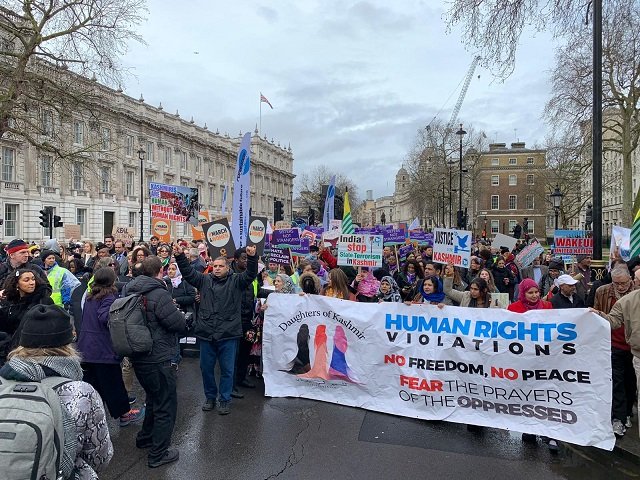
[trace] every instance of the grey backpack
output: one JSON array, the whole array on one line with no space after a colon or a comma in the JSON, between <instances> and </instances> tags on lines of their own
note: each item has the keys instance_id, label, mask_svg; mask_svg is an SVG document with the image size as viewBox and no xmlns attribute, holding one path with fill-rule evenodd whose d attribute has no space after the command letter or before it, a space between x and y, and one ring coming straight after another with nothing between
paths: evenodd
<instances>
[{"instance_id":1,"label":"grey backpack","mask_svg":"<svg viewBox=\"0 0 640 480\"><path fill-rule=\"evenodd\" d=\"M122 357L134 357L138 355L147 354L151 352L153 344L152 336L147 323L146 314L146 300L143 295L133 294L115 300L110 307L109 318L109 329L113 347L116 354Z\"/></svg>"},{"instance_id":2,"label":"grey backpack","mask_svg":"<svg viewBox=\"0 0 640 480\"><path fill-rule=\"evenodd\" d=\"M59 480L67 478L72 472L62 472L62 461L65 445L63 414L59 396L54 390L71 381L61 377L47 377L40 382L18 381L0 378L0 467L1 475L4 480ZM75 452L69 454L75 459Z\"/></svg>"}]
</instances>

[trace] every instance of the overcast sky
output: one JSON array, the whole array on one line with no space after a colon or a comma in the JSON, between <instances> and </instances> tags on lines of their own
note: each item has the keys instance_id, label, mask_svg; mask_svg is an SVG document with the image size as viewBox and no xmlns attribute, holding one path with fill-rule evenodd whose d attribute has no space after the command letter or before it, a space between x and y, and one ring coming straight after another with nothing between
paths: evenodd
<instances>
[{"instance_id":1,"label":"overcast sky","mask_svg":"<svg viewBox=\"0 0 640 480\"><path fill-rule=\"evenodd\" d=\"M393 193L394 176L415 140L416 132L435 116L447 122L458 97L461 83L476 53L463 48L458 30L447 33L442 16L445 3L435 0L368 1L328 0L269 1L229 0L149 0L149 15L141 30L147 46L133 45L123 63L132 70L124 90L136 99L142 93L147 102L173 113L178 108L181 117L233 135L255 129L259 114L259 92L264 93L275 109L262 104L262 132L282 144L293 147L295 175L299 175L322 162L357 182L361 199L368 188L374 190L374 198ZM518 138L529 146L543 143L546 131L541 115L549 93L549 73L554 59L550 35L524 36L513 75L504 82L496 81L487 70L477 68L457 121L486 132L489 140L509 143Z\"/></svg>"}]
</instances>

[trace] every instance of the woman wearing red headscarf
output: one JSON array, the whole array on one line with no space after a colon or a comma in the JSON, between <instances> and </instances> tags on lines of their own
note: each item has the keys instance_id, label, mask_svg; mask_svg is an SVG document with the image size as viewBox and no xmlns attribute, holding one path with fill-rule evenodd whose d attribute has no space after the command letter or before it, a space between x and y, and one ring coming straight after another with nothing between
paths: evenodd
<instances>
[{"instance_id":1,"label":"woman wearing red headscarf","mask_svg":"<svg viewBox=\"0 0 640 480\"><path fill-rule=\"evenodd\" d=\"M522 281L519 285L519 293L518 300L510 304L507 309L510 311L517 313L524 313L530 310L547 309L551 309L553 308L551 303L541 299L540 291L538 285L533 279L527 278Z\"/></svg>"}]
</instances>

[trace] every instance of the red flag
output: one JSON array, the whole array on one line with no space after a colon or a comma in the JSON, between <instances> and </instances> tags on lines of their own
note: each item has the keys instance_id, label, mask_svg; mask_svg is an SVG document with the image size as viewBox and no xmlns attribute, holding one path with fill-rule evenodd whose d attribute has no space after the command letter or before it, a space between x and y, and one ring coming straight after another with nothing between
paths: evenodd
<instances>
[{"instance_id":1,"label":"red flag","mask_svg":"<svg viewBox=\"0 0 640 480\"><path fill-rule=\"evenodd\" d=\"M260 102L268 103L267 104L271 107L269 108L273 109L273 107L267 98L261 93L260 94Z\"/></svg>"}]
</instances>

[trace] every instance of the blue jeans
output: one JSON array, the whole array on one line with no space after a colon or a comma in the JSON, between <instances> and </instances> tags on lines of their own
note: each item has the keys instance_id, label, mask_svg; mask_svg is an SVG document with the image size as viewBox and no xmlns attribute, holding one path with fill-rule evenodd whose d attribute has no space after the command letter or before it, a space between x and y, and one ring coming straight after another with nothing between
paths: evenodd
<instances>
[{"instance_id":1,"label":"blue jeans","mask_svg":"<svg viewBox=\"0 0 640 480\"><path fill-rule=\"evenodd\" d=\"M212 400L216 400L219 392L221 401L230 402L233 383L236 354L238 339L230 339L215 341L211 341L201 340L200 347L200 366L203 380L204 392L207 399ZM219 390L216 384L215 371L216 360L220 366L220 375Z\"/></svg>"}]
</instances>

